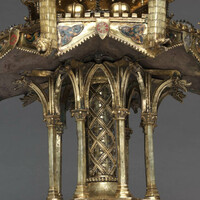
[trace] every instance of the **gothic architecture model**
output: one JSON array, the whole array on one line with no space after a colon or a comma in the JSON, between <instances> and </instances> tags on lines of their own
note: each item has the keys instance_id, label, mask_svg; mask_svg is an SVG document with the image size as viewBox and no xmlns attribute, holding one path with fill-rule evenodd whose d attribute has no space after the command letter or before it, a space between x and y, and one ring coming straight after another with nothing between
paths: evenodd
<instances>
[{"instance_id":1,"label":"gothic architecture model","mask_svg":"<svg viewBox=\"0 0 200 200\"><path fill-rule=\"evenodd\" d=\"M47 200L63 200L61 184L62 170L62 137L63 129L66 123L66 111L71 111L77 122L78 158L78 176L77 185L73 199L123 199L138 199L129 191L128 182L129 139L132 131L129 127L129 113L131 108L136 112L141 108L141 123L145 136L146 195L144 199L156 200L160 199L155 180L153 141L153 134L157 119L158 107L165 96L170 95L179 101L182 101L187 90L200 95L200 31L195 29L188 21L174 21L168 11L168 7L172 0L48 0L22 0L29 10L29 16L25 18L26 24L14 26L0 34L0 100L19 95L24 94L22 100L25 107L38 99L42 103L44 118L48 128L49 160L49 189Z\"/></svg>"}]
</instances>

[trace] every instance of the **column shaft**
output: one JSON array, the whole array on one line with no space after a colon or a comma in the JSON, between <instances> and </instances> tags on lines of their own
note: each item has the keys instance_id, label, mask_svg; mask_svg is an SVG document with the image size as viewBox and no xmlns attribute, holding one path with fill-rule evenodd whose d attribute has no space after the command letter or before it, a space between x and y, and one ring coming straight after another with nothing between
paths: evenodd
<instances>
[{"instance_id":1,"label":"column shaft","mask_svg":"<svg viewBox=\"0 0 200 200\"><path fill-rule=\"evenodd\" d=\"M61 126L56 123L57 119L57 117L55 120L54 116L51 116L47 118L48 136L48 141L49 161L49 190L47 200L62 200L61 187L61 171L62 143L62 132L60 127L58 131L58 126Z\"/></svg>"},{"instance_id":2,"label":"column shaft","mask_svg":"<svg viewBox=\"0 0 200 200\"><path fill-rule=\"evenodd\" d=\"M126 152L126 174L127 184L129 180L128 174L129 174L128 170L129 172L129 146L130 134L132 134L132 130L129 128L125 128L126 138L125 144Z\"/></svg>"},{"instance_id":3,"label":"column shaft","mask_svg":"<svg viewBox=\"0 0 200 200\"><path fill-rule=\"evenodd\" d=\"M49 193L54 193L56 189L55 178L54 179L55 173L55 165L56 167L55 158L55 148L56 134L56 130L54 125L48 125L48 145L49 161Z\"/></svg>"},{"instance_id":4,"label":"column shaft","mask_svg":"<svg viewBox=\"0 0 200 200\"><path fill-rule=\"evenodd\" d=\"M62 139L63 129L63 125L61 122L60 124L56 126L57 133L56 136L56 178L55 176L56 180L56 185L58 192L58 194L61 198L62 196Z\"/></svg>"},{"instance_id":5,"label":"column shaft","mask_svg":"<svg viewBox=\"0 0 200 200\"><path fill-rule=\"evenodd\" d=\"M87 195L86 180L86 147L85 128L85 120L87 113L85 110L80 110L82 111L76 110L78 111L74 111L73 113L76 119L77 125L78 146L78 174L77 187L74 195L74 199L82 199L87 198L88 194Z\"/></svg>"},{"instance_id":6,"label":"column shaft","mask_svg":"<svg viewBox=\"0 0 200 200\"><path fill-rule=\"evenodd\" d=\"M132 198L128 188L127 177L127 173L126 154L126 142L125 123L125 118L128 113L127 110L123 109L116 112L117 116L116 114L117 135L117 139L118 157L118 186L116 194L116 198L123 198L127 199L128 198Z\"/></svg>"},{"instance_id":7,"label":"column shaft","mask_svg":"<svg viewBox=\"0 0 200 200\"><path fill-rule=\"evenodd\" d=\"M153 137L154 129L156 121L156 116L152 115L145 115L146 119L143 118L143 126L145 138L145 159L146 177L146 195L145 197L146 199L159 200L160 198L156 185L155 178L154 156L153 141Z\"/></svg>"}]
</instances>

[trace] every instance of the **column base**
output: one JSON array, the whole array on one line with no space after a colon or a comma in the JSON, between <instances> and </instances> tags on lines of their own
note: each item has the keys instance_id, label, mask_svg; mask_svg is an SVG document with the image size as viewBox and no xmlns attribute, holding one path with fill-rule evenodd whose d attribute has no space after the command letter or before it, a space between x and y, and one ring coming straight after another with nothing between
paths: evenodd
<instances>
[{"instance_id":1,"label":"column base","mask_svg":"<svg viewBox=\"0 0 200 200\"><path fill-rule=\"evenodd\" d=\"M129 185L119 185L117 186L116 197L118 199L127 199L130 200L128 199L132 200L133 198L129 191L128 186Z\"/></svg>"},{"instance_id":2,"label":"column base","mask_svg":"<svg viewBox=\"0 0 200 200\"><path fill-rule=\"evenodd\" d=\"M75 193L73 198L74 200L81 199L87 199L88 197L87 186L83 185L77 185Z\"/></svg>"},{"instance_id":3,"label":"column base","mask_svg":"<svg viewBox=\"0 0 200 200\"><path fill-rule=\"evenodd\" d=\"M48 194L48 196L46 200L63 200L63 198L62 194L59 193L54 191L49 191Z\"/></svg>"},{"instance_id":4,"label":"column base","mask_svg":"<svg viewBox=\"0 0 200 200\"><path fill-rule=\"evenodd\" d=\"M143 199L148 200L160 200L160 196L156 187L152 188L147 188L145 198Z\"/></svg>"}]
</instances>

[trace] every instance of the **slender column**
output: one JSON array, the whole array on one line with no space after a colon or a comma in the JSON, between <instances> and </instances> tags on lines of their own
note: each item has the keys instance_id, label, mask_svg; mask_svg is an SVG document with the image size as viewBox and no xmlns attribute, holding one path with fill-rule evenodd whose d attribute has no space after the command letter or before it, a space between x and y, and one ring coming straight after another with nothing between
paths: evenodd
<instances>
[{"instance_id":1,"label":"slender column","mask_svg":"<svg viewBox=\"0 0 200 200\"><path fill-rule=\"evenodd\" d=\"M57 131L56 138L56 186L58 190L58 194L61 200L62 198L62 139L63 129L64 127L62 122L58 122L56 126L56 133Z\"/></svg>"},{"instance_id":2,"label":"slender column","mask_svg":"<svg viewBox=\"0 0 200 200\"><path fill-rule=\"evenodd\" d=\"M85 128L85 120L87 115L87 111L82 109L78 109L80 110L76 110L72 111L72 114L75 118L77 123L77 127L78 145L78 174L77 187L74 195L74 199L82 199L87 198L88 194L87 195L86 178L86 147Z\"/></svg>"},{"instance_id":3,"label":"slender column","mask_svg":"<svg viewBox=\"0 0 200 200\"><path fill-rule=\"evenodd\" d=\"M117 137L118 163L118 185L116 194L116 198L123 198L127 199L128 198L132 198L128 188L127 178L127 174L126 155L126 140L125 125L125 121L127 114L129 114L128 110L123 108L122 108L120 109L119 109L114 112L116 121L117 131Z\"/></svg>"},{"instance_id":4,"label":"slender column","mask_svg":"<svg viewBox=\"0 0 200 200\"><path fill-rule=\"evenodd\" d=\"M126 138L125 146L126 148L126 172L127 176L126 174L127 182L128 184L128 179L129 181L128 176L129 172L128 174L129 168L129 145L130 135L132 134L132 130L128 127L125 128Z\"/></svg>"},{"instance_id":5,"label":"slender column","mask_svg":"<svg viewBox=\"0 0 200 200\"><path fill-rule=\"evenodd\" d=\"M144 113L142 114L142 118L141 125L142 125L145 137L145 158L146 176L146 194L145 199L157 200L161 199L160 198L156 185L155 178L154 157L153 142L153 137L154 129L156 125L157 116L156 114L148 113Z\"/></svg>"},{"instance_id":6,"label":"slender column","mask_svg":"<svg viewBox=\"0 0 200 200\"><path fill-rule=\"evenodd\" d=\"M60 128L61 128L61 125L59 116L55 115L47 115L45 119L47 124L48 130L48 141L49 161L49 190L47 200L62 200L61 187L61 138L62 132Z\"/></svg>"}]
</instances>

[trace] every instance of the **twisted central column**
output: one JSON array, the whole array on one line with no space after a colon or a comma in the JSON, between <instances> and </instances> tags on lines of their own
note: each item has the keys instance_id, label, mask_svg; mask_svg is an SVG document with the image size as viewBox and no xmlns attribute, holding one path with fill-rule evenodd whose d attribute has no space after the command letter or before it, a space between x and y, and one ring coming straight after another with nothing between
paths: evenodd
<instances>
[{"instance_id":1,"label":"twisted central column","mask_svg":"<svg viewBox=\"0 0 200 200\"><path fill-rule=\"evenodd\" d=\"M117 184L117 155L116 146L115 127L114 129L115 123L112 113L112 97L110 87L107 81L104 83L95 83L90 86L90 99L89 114L87 120L88 127L87 136L87 145L88 149L87 156L87 181L91 198L104 198L106 199L115 197L115 195Z\"/></svg>"}]
</instances>

